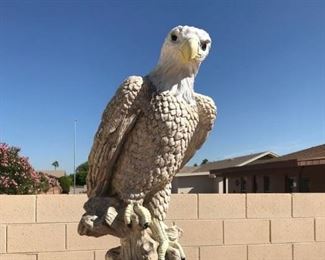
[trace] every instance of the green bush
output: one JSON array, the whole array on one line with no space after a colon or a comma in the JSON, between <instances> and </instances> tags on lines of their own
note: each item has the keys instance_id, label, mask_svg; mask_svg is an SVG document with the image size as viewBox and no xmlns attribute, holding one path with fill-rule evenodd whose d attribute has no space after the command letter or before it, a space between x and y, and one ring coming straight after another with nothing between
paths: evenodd
<instances>
[{"instance_id":1,"label":"green bush","mask_svg":"<svg viewBox=\"0 0 325 260\"><path fill-rule=\"evenodd\" d=\"M59 182L62 189L62 193L68 194L70 192L70 188L72 184L72 181L70 177L68 176L63 176L59 178Z\"/></svg>"},{"instance_id":2,"label":"green bush","mask_svg":"<svg viewBox=\"0 0 325 260\"><path fill-rule=\"evenodd\" d=\"M76 185L80 186L84 186L86 183L86 178L88 173L89 167L88 162L85 162L83 163L77 167L76 172Z\"/></svg>"}]
</instances>

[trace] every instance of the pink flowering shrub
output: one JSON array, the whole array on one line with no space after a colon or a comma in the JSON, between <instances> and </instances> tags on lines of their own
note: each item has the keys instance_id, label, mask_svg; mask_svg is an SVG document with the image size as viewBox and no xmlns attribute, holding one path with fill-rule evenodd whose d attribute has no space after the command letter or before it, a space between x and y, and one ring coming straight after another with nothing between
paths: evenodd
<instances>
[{"instance_id":1,"label":"pink flowering shrub","mask_svg":"<svg viewBox=\"0 0 325 260\"><path fill-rule=\"evenodd\" d=\"M34 194L38 193L45 192L52 186L50 185L55 185L55 178L51 178L47 175L43 173L37 173L32 167L29 163L27 157L19 156L20 148L12 147L4 143L0 143L0 194Z\"/></svg>"},{"instance_id":2,"label":"pink flowering shrub","mask_svg":"<svg viewBox=\"0 0 325 260\"><path fill-rule=\"evenodd\" d=\"M48 191L51 188L58 187L60 191L61 189L59 182L59 179L55 177L42 172L38 172L38 173L40 176L41 180L41 184L39 188L39 192L43 193Z\"/></svg>"}]
</instances>

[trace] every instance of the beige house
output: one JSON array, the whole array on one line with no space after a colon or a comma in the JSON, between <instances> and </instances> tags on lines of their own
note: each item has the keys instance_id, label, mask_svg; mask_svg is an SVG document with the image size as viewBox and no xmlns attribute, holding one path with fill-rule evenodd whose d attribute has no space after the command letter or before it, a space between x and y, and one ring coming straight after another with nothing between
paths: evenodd
<instances>
[{"instance_id":1,"label":"beige house","mask_svg":"<svg viewBox=\"0 0 325 260\"><path fill-rule=\"evenodd\" d=\"M325 144L281 156L271 152L259 153L208 163L198 167L184 167L175 177L172 183L172 193L272 193L313 192L325 192Z\"/></svg>"},{"instance_id":2,"label":"beige house","mask_svg":"<svg viewBox=\"0 0 325 260\"><path fill-rule=\"evenodd\" d=\"M231 167L220 169L213 169L209 172L215 178L224 184L226 183L227 189L222 190L225 193L266 193L270 192L274 193L309 192L325 192L325 144L323 144L279 157L266 160L257 160L241 167Z\"/></svg>"},{"instance_id":3,"label":"beige house","mask_svg":"<svg viewBox=\"0 0 325 260\"><path fill-rule=\"evenodd\" d=\"M217 161L213 162L209 162L203 165L196 167L191 167L185 166L174 178L172 184L172 193L220 193L229 192L229 185L233 185L227 179L222 176L217 176L213 174L210 174L211 171L216 170L225 169L235 167L241 167L257 161L265 161L274 158L278 157L278 155L274 153L270 152L262 152L260 153L253 154Z\"/></svg>"}]
</instances>

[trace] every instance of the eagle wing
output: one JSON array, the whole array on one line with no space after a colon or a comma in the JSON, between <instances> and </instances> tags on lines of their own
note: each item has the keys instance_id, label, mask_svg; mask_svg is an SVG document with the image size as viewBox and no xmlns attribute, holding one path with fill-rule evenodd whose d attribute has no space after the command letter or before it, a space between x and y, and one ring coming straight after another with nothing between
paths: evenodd
<instances>
[{"instance_id":1,"label":"eagle wing","mask_svg":"<svg viewBox=\"0 0 325 260\"><path fill-rule=\"evenodd\" d=\"M115 163L119 155L128 134L135 124L141 112L138 105L138 101L144 93L146 88L143 88L143 77L131 76L121 84L112 100L108 104L103 113L101 122L95 136L93 145L88 159L89 165L89 171L87 177L87 192L89 197L98 196L106 193L112 178Z\"/></svg>"},{"instance_id":2,"label":"eagle wing","mask_svg":"<svg viewBox=\"0 0 325 260\"><path fill-rule=\"evenodd\" d=\"M210 97L195 93L195 97L196 103L198 108L199 122L193 135L185 154L182 164L181 168L185 166L185 165L193 156L198 149L202 146L206 139L213 126L215 119L216 119L217 109L214 102Z\"/></svg>"}]
</instances>

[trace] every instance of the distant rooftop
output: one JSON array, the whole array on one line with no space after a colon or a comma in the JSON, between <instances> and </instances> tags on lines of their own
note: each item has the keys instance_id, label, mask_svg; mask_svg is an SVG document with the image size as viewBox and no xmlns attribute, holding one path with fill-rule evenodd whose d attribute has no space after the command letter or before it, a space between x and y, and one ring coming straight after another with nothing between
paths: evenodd
<instances>
[{"instance_id":1,"label":"distant rooftop","mask_svg":"<svg viewBox=\"0 0 325 260\"><path fill-rule=\"evenodd\" d=\"M59 178L66 175L66 171L62 170L39 170L39 171L55 177Z\"/></svg>"},{"instance_id":2,"label":"distant rooftop","mask_svg":"<svg viewBox=\"0 0 325 260\"><path fill-rule=\"evenodd\" d=\"M259 160L263 160L263 161L278 157L278 155L274 153L269 151L265 151L265 152L256 153L247 155L240 156L212 162L208 162L202 165L194 167L195 166L185 166L178 172L182 174L187 173L192 173L209 172L212 170L222 169L226 168L243 166L252 162Z\"/></svg>"},{"instance_id":3,"label":"distant rooftop","mask_svg":"<svg viewBox=\"0 0 325 260\"><path fill-rule=\"evenodd\" d=\"M241 167L230 167L218 170L219 169L213 169L210 173L217 174L224 173L231 174L238 174L238 172L247 172L249 173L253 171L264 171L267 169L290 168L298 167L302 166L323 165L325 164L325 144L320 145L308 148L295 152L291 153L278 157L272 158L267 160L263 159L254 161Z\"/></svg>"},{"instance_id":4,"label":"distant rooftop","mask_svg":"<svg viewBox=\"0 0 325 260\"><path fill-rule=\"evenodd\" d=\"M308 148L295 152L291 153L275 158L268 160L262 160L256 161L251 164L255 164L270 163L279 161L298 160L303 160L312 159L325 158L325 144L321 144L323 145L320 145Z\"/></svg>"},{"instance_id":5,"label":"distant rooftop","mask_svg":"<svg viewBox=\"0 0 325 260\"><path fill-rule=\"evenodd\" d=\"M179 173L191 173L195 171L195 170L199 168L199 166L184 166L183 168L179 170Z\"/></svg>"},{"instance_id":6,"label":"distant rooftop","mask_svg":"<svg viewBox=\"0 0 325 260\"><path fill-rule=\"evenodd\" d=\"M323 145L316 146L302 150L292 153L285 155L280 157L280 159L288 160L291 159L305 159L318 158L325 157L325 144L321 144Z\"/></svg>"}]
</instances>

